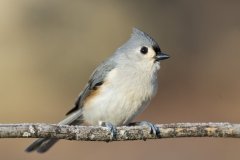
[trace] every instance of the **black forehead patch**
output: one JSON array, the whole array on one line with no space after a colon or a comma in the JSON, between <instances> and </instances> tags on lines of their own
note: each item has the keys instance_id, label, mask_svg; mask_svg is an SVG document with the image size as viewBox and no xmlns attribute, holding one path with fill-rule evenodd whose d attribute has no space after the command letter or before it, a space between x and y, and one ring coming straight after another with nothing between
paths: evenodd
<instances>
[{"instance_id":1,"label":"black forehead patch","mask_svg":"<svg viewBox=\"0 0 240 160\"><path fill-rule=\"evenodd\" d=\"M152 46L154 51L157 53L161 53L161 50L159 46L158 45L154 45Z\"/></svg>"}]
</instances>

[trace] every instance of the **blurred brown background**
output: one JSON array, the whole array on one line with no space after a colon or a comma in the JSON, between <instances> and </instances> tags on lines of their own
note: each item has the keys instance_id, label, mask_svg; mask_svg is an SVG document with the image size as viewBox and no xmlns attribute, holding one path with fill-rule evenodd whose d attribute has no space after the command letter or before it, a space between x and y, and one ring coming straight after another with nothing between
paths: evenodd
<instances>
[{"instance_id":1,"label":"blurred brown background","mask_svg":"<svg viewBox=\"0 0 240 160\"><path fill-rule=\"evenodd\" d=\"M89 76L94 68L118 47L128 39L133 27L137 27L153 36L160 44L163 51L171 55L171 59L161 63L162 67L159 76L160 85L157 97L152 101L151 106L136 120L147 120L154 123L226 121L240 124L240 84L239 80L240 76L240 1L228 0L193 1L189 0L171 0L99 1L35 0L0 0L0 108L0 123L38 122L55 123L62 119L64 115L71 107L76 97L87 81ZM170 139L129 142L115 142L111 143L91 142L62 141L52 148L48 153L41 155L35 153L29 154L24 152L25 147L31 143L34 139L1 139L0 146L1 159L55 159L59 160L72 159L114 159L118 160L127 159L162 159L179 160L192 159L196 160L209 159L226 160L224 159L238 160L240 156L240 139L194 138L186 138L184 139Z\"/></svg>"}]
</instances>

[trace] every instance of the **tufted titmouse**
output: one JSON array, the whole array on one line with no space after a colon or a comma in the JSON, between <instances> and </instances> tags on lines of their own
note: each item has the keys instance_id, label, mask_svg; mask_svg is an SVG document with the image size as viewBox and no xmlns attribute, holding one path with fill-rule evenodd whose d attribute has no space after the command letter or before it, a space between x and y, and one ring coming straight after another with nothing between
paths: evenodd
<instances>
[{"instance_id":1,"label":"tufted titmouse","mask_svg":"<svg viewBox=\"0 0 240 160\"><path fill-rule=\"evenodd\" d=\"M126 43L116 50L116 52L109 58L97 67L91 76L87 84L79 96L73 108L67 113L67 117L58 124L64 125L78 125L85 122L91 125L100 125L108 127L114 136L116 130L116 126L125 125L129 125L133 118L140 113L146 108L150 101L157 91L157 72L160 68L160 61L169 58L169 56L161 51L159 46L156 41L147 34L135 28L134 28L131 37ZM41 153L45 152L54 144L58 141L58 139L40 138L30 145L25 151L30 152L36 150ZM148 122L140 122L140 124L150 126L154 134L156 134L156 130L155 126Z\"/></svg>"}]
</instances>

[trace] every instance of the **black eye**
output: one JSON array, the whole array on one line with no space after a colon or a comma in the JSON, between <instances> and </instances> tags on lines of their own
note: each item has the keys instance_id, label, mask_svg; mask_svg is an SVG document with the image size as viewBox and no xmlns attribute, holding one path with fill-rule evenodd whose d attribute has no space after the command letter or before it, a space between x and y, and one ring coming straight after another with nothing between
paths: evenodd
<instances>
[{"instance_id":1,"label":"black eye","mask_svg":"<svg viewBox=\"0 0 240 160\"><path fill-rule=\"evenodd\" d=\"M140 51L142 54L146 54L148 52L148 48L144 46L143 46Z\"/></svg>"}]
</instances>

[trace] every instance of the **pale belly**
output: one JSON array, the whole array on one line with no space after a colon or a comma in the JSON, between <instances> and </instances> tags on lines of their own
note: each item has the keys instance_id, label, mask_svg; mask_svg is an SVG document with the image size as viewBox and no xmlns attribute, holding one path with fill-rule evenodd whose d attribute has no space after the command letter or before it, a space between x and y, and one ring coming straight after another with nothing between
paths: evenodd
<instances>
[{"instance_id":1,"label":"pale belly","mask_svg":"<svg viewBox=\"0 0 240 160\"><path fill-rule=\"evenodd\" d=\"M125 125L131 122L133 118L144 110L147 106L150 99L145 100L145 99L134 97L136 98L130 97L132 96L117 94L112 94L114 93L108 91L108 93L106 93L99 95L95 97L84 106L83 111L83 118L86 123L93 125L98 125L100 121L101 122L109 122L116 126L121 125Z\"/></svg>"},{"instance_id":2,"label":"pale belly","mask_svg":"<svg viewBox=\"0 0 240 160\"><path fill-rule=\"evenodd\" d=\"M150 101L152 97L156 94L157 88L157 79L152 80L152 79L148 77L144 74L138 74L138 77L135 76L135 72L128 69L128 75L125 70L119 70L115 69L109 73L103 84L99 88L93 96L86 100L82 109L83 120L91 125L97 125L101 122L109 122L116 126L121 125L125 125L131 122L135 116L142 112L146 108ZM109 83L114 82L115 83Z\"/></svg>"},{"instance_id":3,"label":"pale belly","mask_svg":"<svg viewBox=\"0 0 240 160\"><path fill-rule=\"evenodd\" d=\"M143 85L138 85L138 87L131 85L127 86L125 82L123 85L117 85L118 87L109 84L103 85L96 95L88 99L83 108L83 120L91 125L97 125L101 122L109 122L115 125L125 125L131 122L135 116L142 112L146 108L150 101L152 97L156 92L157 86L149 84L149 86ZM133 84L136 85L138 84Z\"/></svg>"}]
</instances>

